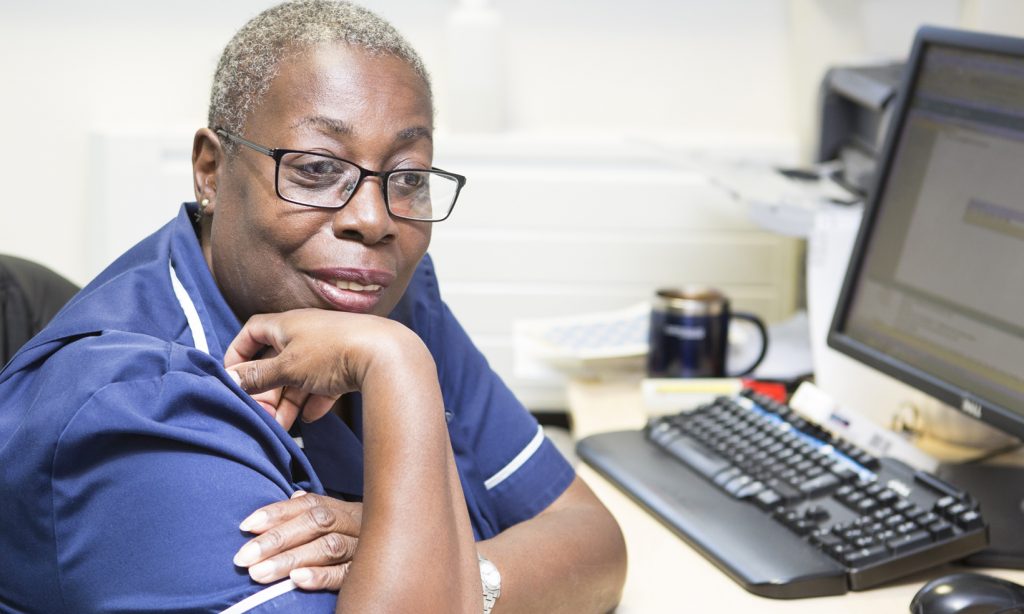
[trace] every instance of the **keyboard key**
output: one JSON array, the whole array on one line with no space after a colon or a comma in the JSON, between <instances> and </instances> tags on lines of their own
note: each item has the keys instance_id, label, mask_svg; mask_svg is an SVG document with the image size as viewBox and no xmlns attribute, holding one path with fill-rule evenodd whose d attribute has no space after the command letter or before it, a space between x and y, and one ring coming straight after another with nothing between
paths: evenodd
<instances>
[{"instance_id":1,"label":"keyboard key","mask_svg":"<svg viewBox=\"0 0 1024 614\"><path fill-rule=\"evenodd\" d=\"M895 528L902 524L906 523L907 519L903 516L899 514L891 516L884 521L884 524L889 528Z\"/></svg>"},{"instance_id":2,"label":"keyboard key","mask_svg":"<svg viewBox=\"0 0 1024 614\"><path fill-rule=\"evenodd\" d=\"M683 436L671 442L663 448L696 472L707 478L711 478L731 465L729 461L689 437Z\"/></svg>"},{"instance_id":3,"label":"keyboard key","mask_svg":"<svg viewBox=\"0 0 1024 614\"><path fill-rule=\"evenodd\" d=\"M930 543L932 540L932 536L928 531L918 530L895 538L886 543L891 551L896 554L912 550L920 546Z\"/></svg>"},{"instance_id":4,"label":"keyboard key","mask_svg":"<svg viewBox=\"0 0 1024 614\"><path fill-rule=\"evenodd\" d=\"M801 492L781 479L769 479L766 484L777 492L781 496L785 503L792 503L801 500L803 497Z\"/></svg>"},{"instance_id":5,"label":"keyboard key","mask_svg":"<svg viewBox=\"0 0 1024 614\"><path fill-rule=\"evenodd\" d=\"M852 508L857 512L861 514L869 514L878 509L879 503L874 499L870 497L865 497L856 503Z\"/></svg>"},{"instance_id":6,"label":"keyboard key","mask_svg":"<svg viewBox=\"0 0 1024 614\"><path fill-rule=\"evenodd\" d=\"M740 499L748 499L756 495L766 488L762 482L755 480L737 491L734 495Z\"/></svg>"},{"instance_id":7,"label":"keyboard key","mask_svg":"<svg viewBox=\"0 0 1024 614\"><path fill-rule=\"evenodd\" d=\"M818 528L818 523L812 520L801 518L791 525L791 529L799 535L803 536L809 534Z\"/></svg>"},{"instance_id":8,"label":"keyboard key","mask_svg":"<svg viewBox=\"0 0 1024 614\"><path fill-rule=\"evenodd\" d=\"M945 510L954 505L959 501L952 496L946 496L941 498L936 501L933 507L933 511L939 513L943 513Z\"/></svg>"},{"instance_id":9,"label":"keyboard key","mask_svg":"<svg viewBox=\"0 0 1024 614\"><path fill-rule=\"evenodd\" d=\"M974 510L969 510L959 515L956 519L957 524L966 531L969 531L981 528L985 525L980 514Z\"/></svg>"},{"instance_id":10,"label":"keyboard key","mask_svg":"<svg viewBox=\"0 0 1024 614\"><path fill-rule=\"evenodd\" d=\"M828 510L822 506L812 505L804 510L804 517L819 522L826 520L830 517Z\"/></svg>"},{"instance_id":11,"label":"keyboard key","mask_svg":"<svg viewBox=\"0 0 1024 614\"><path fill-rule=\"evenodd\" d=\"M876 499L881 505L886 506L890 506L900 500L900 498L898 494L892 490L886 489L879 494Z\"/></svg>"},{"instance_id":12,"label":"keyboard key","mask_svg":"<svg viewBox=\"0 0 1024 614\"><path fill-rule=\"evenodd\" d=\"M845 544L845 542L838 536L832 533L826 532L816 532L811 534L809 539L811 543L817 546L821 549L827 551L836 545Z\"/></svg>"},{"instance_id":13,"label":"keyboard key","mask_svg":"<svg viewBox=\"0 0 1024 614\"><path fill-rule=\"evenodd\" d=\"M825 469L817 465L813 465L808 469L804 472L807 478L814 478L825 473L826 471ZM837 480L839 479L837 476Z\"/></svg>"},{"instance_id":14,"label":"keyboard key","mask_svg":"<svg viewBox=\"0 0 1024 614\"><path fill-rule=\"evenodd\" d=\"M926 526L926 530L936 539L943 539L952 536L954 533L954 528L952 524L944 520L938 520Z\"/></svg>"},{"instance_id":15,"label":"keyboard key","mask_svg":"<svg viewBox=\"0 0 1024 614\"><path fill-rule=\"evenodd\" d=\"M888 553L886 546L880 544L871 547L855 549L847 553L843 559L846 564L852 567L861 567L885 559Z\"/></svg>"},{"instance_id":16,"label":"keyboard key","mask_svg":"<svg viewBox=\"0 0 1024 614\"><path fill-rule=\"evenodd\" d=\"M944 510L943 515L952 520L954 520L958 517L965 512L969 510L968 506L962 503L957 503L949 507Z\"/></svg>"},{"instance_id":17,"label":"keyboard key","mask_svg":"<svg viewBox=\"0 0 1024 614\"><path fill-rule=\"evenodd\" d=\"M840 480L845 482L854 478L857 474L847 463L840 461L836 461L830 466L829 471L836 475Z\"/></svg>"},{"instance_id":18,"label":"keyboard key","mask_svg":"<svg viewBox=\"0 0 1024 614\"><path fill-rule=\"evenodd\" d=\"M896 512L902 514L909 518L914 519L914 513L924 513L916 505L905 499L901 499L892 506L892 509Z\"/></svg>"},{"instance_id":19,"label":"keyboard key","mask_svg":"<svg viewBox=\"0 0 1024 614\"><path fill-rule=\"evenodd\" d=\"M783 498L774 490L766 488L754 496L754 501L761 509L768 510L774 508L783 502Z\"/></svg>"},{"instance_id":20,"label":"keyboard key","mask_svg":"<svg viewBox=\"0 0 1024 614\"><path fill-rule=\"evenodd\" d=\"M713 479L714 483L724 488L726 484L736 477L742 474L742 470L737 467L731 467L716 474Z\"/></svg>"},{"instance_id":21,"label":"keyboard key","mask_svg":"<svg viewBox=\"0 0 1024 614\"><path fill-rule=\"evenodd\" d=\"M842 500L846 505L852 509L856 507L859 502L865 499L865 494L859 490L855 490L848 495Z\"/></svg>"},{"instance_id":22,"label":"keyboard key","mask_svg":"<svg viewBox=\"0 0 1024 614\"><path fill-rule=\"evenodd\" d=\"M918 527L914 522L906 522L899 525L894 528L897 533L903 535L915 532L917 531Z\"/></svg>"},{"instance_id":23,"label":"keyboard key","mask_svg":"<svg viewBox=\"0 0 1024 614\"><path fill-rule=\"evenodd\" d=\"M834 475L830 473L826 473L804 482L799 486L799 490L804 494L810 497L817 497L830 491L840 485L839 479Z\"/></svg>"},{"instance_id":24,"label":"keyboard key","mask_svg":"<svg viewBox=\"0 0 1024 614\"><path fill-rule=\"evenodd\" d=\"M723 486L727 493L735 495L738 491L752 482L753 482L753 478L748 475L743 474L735 477Z\"/></svg>"}]
</instances>

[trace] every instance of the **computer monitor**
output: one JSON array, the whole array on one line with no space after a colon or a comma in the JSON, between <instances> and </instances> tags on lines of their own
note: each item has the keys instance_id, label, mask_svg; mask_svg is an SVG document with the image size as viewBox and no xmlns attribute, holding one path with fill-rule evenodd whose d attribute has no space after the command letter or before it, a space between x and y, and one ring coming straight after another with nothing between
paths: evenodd
<instances>
[{"instance_id":1,"label":"computer monitor","mask_svg":"<svg viewBox=\"0 0 1024 614\"><path fill-rule=\"evenodd\" d=\"M1024 39L925 27L917 33L878 168L875 186L869 196L828 337L828 345L1008 434L1024 439ZM1002 468L945 467L939 472L977 496L990 523L995 550L974 559L977 563L1024 567L1024 540L1021 535L1024 470L1014 476ZM1009 538L1016 543L1008 547L999 543Z\"/></svg>"}]
</instances>

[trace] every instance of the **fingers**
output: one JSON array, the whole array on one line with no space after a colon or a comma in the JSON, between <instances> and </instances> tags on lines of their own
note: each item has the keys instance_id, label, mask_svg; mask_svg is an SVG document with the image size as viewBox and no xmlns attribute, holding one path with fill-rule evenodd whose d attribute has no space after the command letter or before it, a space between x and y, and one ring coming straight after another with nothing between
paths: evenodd
<instances>
[{"instance_id":1,"label":"fingers","mask_svg":"<svg viewBox=\"0 0 1024 614\"><path fill-rule=\"evenodd\" d=\"M281 398L280 390L273 396L262 394L294 383L286 379L281 361L276 360L286 342L285 335L273 314L252 316L225 351L224 365L234 377L241 388L252 395L263 407L276 416ZM297 414L292 414L292 422ZM273 407L272 412L267 404Z\"/></svg>"},{"instance_id":2,"label":"fingers","mask_svg":"<svg viewBox=\"0 0 1024 614\"><path fill-rule=\"evenodd\" d=\"M318 395L310 395L304 404L302 412L302 420L308 423L319 419L331 411L338 397L333 397Z\"/></svg>"},{"instance_id":3,"label":"fingers","mask_svg":"<svg viewBox=\"0 0 1024 614\"><path fill-rule=\"evenodd\" d=\"M295 420L303 411L303 406L309 397L309 393L297 388L286 388L277 406L276 414L274 414L275 420L286 430L290 429Z\"/></svg>"},{"instance_id":4,"label":"fingers","mask_svg":"<svg viewBox=\"0 0 1024 614\"><path fill-rule=\"evenodd\" d=\"M238 384L245 391L251 394L263 392L279 387L287 386L293 384L283 371L280 357L261 359L238 364L230 368L229 372L234 372L238 377Z\"/></svg>"},{"instance_id":5,"label":"fingers","mask_svg":"<svg viewBox=\"0 0 1024 614\"><path fill-rule=\"evenodd\" d=\"M317 503L317 499L321 495L310 495L304 491L299 490L294 492L289 500L276 502L258 509L240 523L239 527L241 531L260 534L307 511ZM301 497L310 497L300 501Z\"/></svg>"},{"instance_id":6,"label":"fingers","mask_svg":"<svg viewBox=\"0 0 1024 614\"><path fill-rule=\"evenodd\" d=\"M280 327L276 325L276 318L272 315L254 315L246 323L229 345L225 353L224 363L225 367L231 367L238 364L251 361L263 351L265 347L270 346L278 350L285 345L284 334Z\"/></svg>"},{"instance_id":7,"label":"fingers","mask_svg":"<svg viewBox=\"0 0 1024 614\"><path fill-rule=\"evenodd\" d=\"M249 567L249 575L257 582L268 583L290 576L292 571L304 568L320 568L348 563L354 554L358 538L331 532L311 542L291 549L255 564ZM325 574L331 578L336 574ZM328 580L321 577L320 581ZM323 573L314 576L322 576Z\"/></svg>"},{"instance_id":8,"label":"fingers","mask_svg":"<svg viewBox=\"0 0 1024 614\"><path fill-rule=\"evenodd\" d=\"M339 590L351 564L346 563L328 567L311 567L295 569L289 575L293 582L302 589L309 590Z\"/></svg>"},{"instance_id":9,"label":"fingers","mask_svg":"<svg viewBox=\"0 0 1024 614\"><path fill-rule=\"evenodd\" d=\"M248 568L253 580L267 582L286 577L291 570L303 567L319 567L336 565L350 560L357 544L361 523L362 505L313 494L304 494L285 501L278 502L256 511L242 522L240 529L260 534L243 546L234 557L234 564ZM333 571L328 577L335 578Z\"/></svg>"},{"instance_id":10,"label":"fingers","mask_svg":"<svg viewBox=\"0 0 1024 614\"><path fill-rule=\"evenodd\" d=\"M258 403L273 417L277 418L277 415L280 410L281 399L283 391L283 388L276 388L271 390L251 395L254 400Z\"/></svg>"}]
</instances>

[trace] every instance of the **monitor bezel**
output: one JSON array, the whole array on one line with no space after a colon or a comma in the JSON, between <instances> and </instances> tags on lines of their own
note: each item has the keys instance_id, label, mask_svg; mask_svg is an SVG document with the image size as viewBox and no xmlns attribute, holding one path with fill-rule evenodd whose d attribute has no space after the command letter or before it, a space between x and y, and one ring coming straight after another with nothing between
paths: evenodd
<instances>
[{"instance_id":1,"label":"monitor bezel","mask_svg":"<svg viewBox=\"0 0 1024 614\"><path fill-rule=\"evenodd\" d=\"M924 26L917 31L901 83L893 114L888 126L873 185L865 201L863 217L855 241L827 337L828 346L931 396L965 414L1018 438L1024 438L1024 416L997 402L983 398L865 344L845 333L845 325L852 303L853 296L865 259L869 242L876 224L898 146L927 49L931 44L1020 57L1024 60L1024 39L930 26Z\"/></svg>"}]
</instances>

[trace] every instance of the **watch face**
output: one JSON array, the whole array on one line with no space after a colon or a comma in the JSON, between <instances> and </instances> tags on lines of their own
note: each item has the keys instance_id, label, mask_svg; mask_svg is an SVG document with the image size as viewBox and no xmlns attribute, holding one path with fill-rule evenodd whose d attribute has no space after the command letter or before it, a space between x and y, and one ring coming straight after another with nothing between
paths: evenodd
<instances>
[{"instance_id":1,"label":"watch face","mask_svg":"<svg viewBox=\"0 0 1024 614\"><path fill-rule=\"evenodd\" d=\"M480 561L481 577L483 582L488 589L492 590L500 588L501 577L499 572L495 566L489 561L485 559Z\"/></svg>"}]
</instances>

